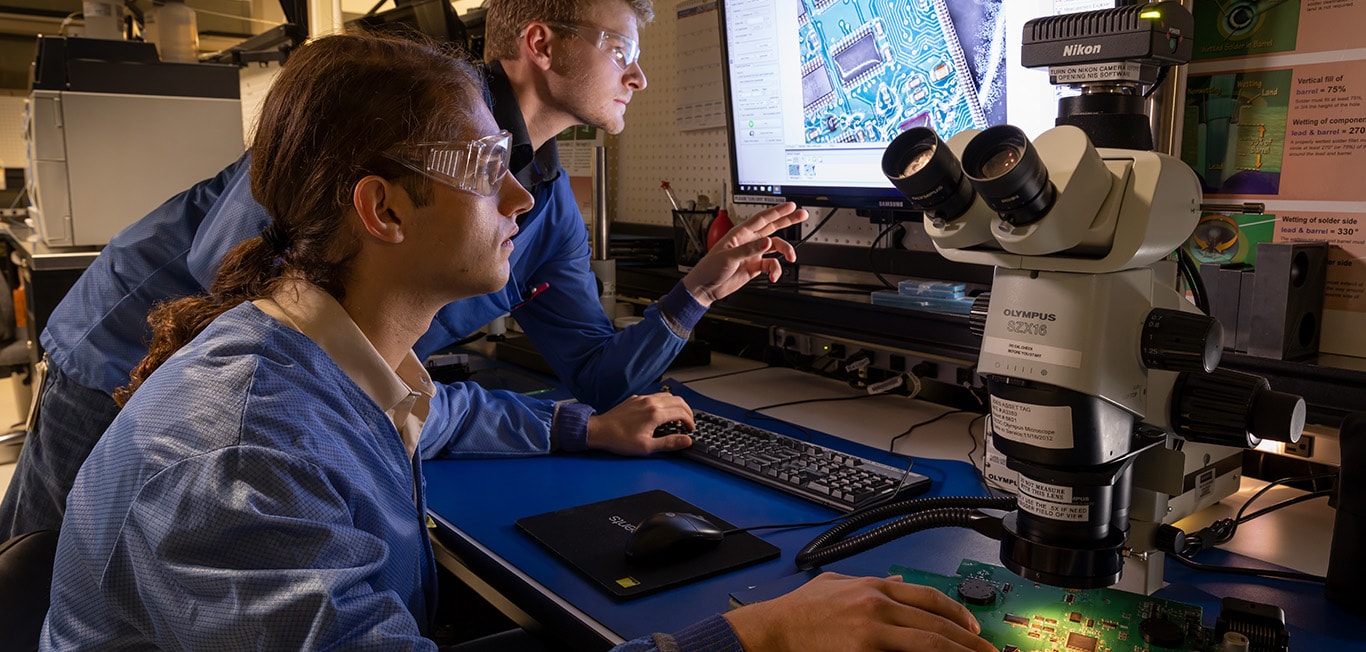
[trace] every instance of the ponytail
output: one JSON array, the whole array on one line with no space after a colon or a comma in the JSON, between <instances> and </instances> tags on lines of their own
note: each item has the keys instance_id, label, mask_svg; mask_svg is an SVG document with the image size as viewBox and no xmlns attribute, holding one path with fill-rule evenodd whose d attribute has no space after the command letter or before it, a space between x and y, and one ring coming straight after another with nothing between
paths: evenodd
<instances>
[{"instance_id":1,"label":"ponytail","mask_svg":"<svg viewBox=\"0 0 1366 652\"><path fill-rule=\"evenodd\" d=\"M147 354L130 373L130 383L113 391L113 399L122 407L146 378L177 351L203 331L215 318L242 302L269 295L280 278L280 255L261 236L241 242L226 256L209 292L157 303L147 317L152 334Z\"/></svg>"}]
</instances>

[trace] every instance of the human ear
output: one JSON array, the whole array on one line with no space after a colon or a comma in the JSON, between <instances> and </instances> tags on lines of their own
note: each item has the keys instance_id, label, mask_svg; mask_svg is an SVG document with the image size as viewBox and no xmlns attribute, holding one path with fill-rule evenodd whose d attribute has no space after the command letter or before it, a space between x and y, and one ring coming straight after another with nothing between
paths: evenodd
<instances>
[{"instance_id":1,"label":"human ear","mask_svg":"<svg viewBox=\"0 0 1366 652\"><path fill-rule=\"evenodd\" d=\"M545 23L537 22L531 22L522 35L521 44L523 49L528 55L531 62L541 69L546 70L550 69L554 39L554 33Z\"/></svg>"},{"instance_id":2,"label":"human ear","mask_svg":"<svg viewBox=\"0 0 1366 652\"><path fill-rule=\"evenodd\" d=\"M366 233L386 243L395 244L401 243L404 238L404 226L410 216L412 203L406 192L388 180L375 175L369 175L357 182L353 190L353 204L360 222Z\"/></svg>"}]
</instances>

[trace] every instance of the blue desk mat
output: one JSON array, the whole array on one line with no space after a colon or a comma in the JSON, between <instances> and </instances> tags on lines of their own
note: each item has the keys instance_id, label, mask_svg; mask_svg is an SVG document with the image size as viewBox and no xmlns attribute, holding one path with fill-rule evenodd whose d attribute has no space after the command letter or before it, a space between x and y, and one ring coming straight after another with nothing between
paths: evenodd
<instances>
[{"instance_id":1,"label":"blue desk mat","mask_svg":"<svg viewBox=\"0 0 1366 652\"><path fill-rule=\"evenodd\" d=\"M729 608L729 594L794 575L814 577L819 571L798 572L793 561L797 551L828 526L756 532L758 537L781 548L781 557L621 604L519 531L513 523L519 518L655 489L665 490L739 526L820 521L837 516L839 512L698 463L668 455L629 459L603 453L581 454L469 460L431 460L423 463L429 511L503 560L625 639L678 629ZM823 569L854 575L885 575L891 563L912 560L927 571L952 574L964 557L991 561L996 553L997 542L967 530L933 530L912 535L830 565ZM981 495L983 491L972 468L963 462L916 459L914 468L935 482L927 495L948 495L944 491ZM697 408L799 437L802 432L773 421L743 418L744 409L711 400L672 381L669 386ZM890 464L906 464L905 459L814 431L812 441Z\"/></svg>"},{"instance_id":2,"label":"blue desk mat","mask_svg":"<svg viewBox=\"0 0 1366 652\"><path fill-rule=\"evenodd\" d=\"M638 458L591 453L497 459L424 461L429 509L503 560L625 639L678 629L713 614L727 611L730 593L764 586L793 588L820 571L796 571L794 554L826 527L761 531L755 534L783 550L780 558L624 603L617 602L516 529L515 519L655 489L665 490L739 526L816 521L837 516L835 511L697 463L667 455ZM1155 595L1203 606L1208 625L1217 616L1220 596L1233 596L1283 607L1290 622L1292 650L1366 650L1366 623L1323 599L1322 585L1193 571L1168 560L1165 573L1171 584ZM937 529L910 535L819 569L854 575L884 576L893 563L951 576L965 558L999 565L999 543L963 529ZM695 408L796 437L811 436L812 441L889 464L905 464L904 458L817 432L766 419L746 418L744 409L708 398L671 379L664 384ZM934 484L926 495L985 495L975 470L965 462L916 458L913 469L931 478ZM1200 556L1207 563L1271 567L1263 562L1214 549Z\"/></svg>"}]
</instances>

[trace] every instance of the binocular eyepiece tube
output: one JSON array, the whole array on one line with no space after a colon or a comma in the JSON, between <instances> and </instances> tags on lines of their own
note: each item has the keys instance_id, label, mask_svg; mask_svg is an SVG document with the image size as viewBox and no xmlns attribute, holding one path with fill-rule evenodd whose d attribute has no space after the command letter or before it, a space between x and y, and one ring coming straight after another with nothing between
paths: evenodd
<instances>
[{"instance_id":1,"label":"binocular eyepiece tube","mask_svg":"<svg viewBox=\"0 0 1366 652\"><path fill-rule=\"evenodd\" d=\"M897 136L885 151L882 163L884 173L892 184L909 199L912 206L921 211L938 224L948 223L964 215L978 195L1005 222L1015 226L1024 226L1042 219L1051 208L1057 195L1056 186L1049 180L1048 171L1031 142L1019 128L1008 125L999 125L976 134L964 149L961 162L933 130L923 127L913 128Z\"/></svg>"}]
</instances>

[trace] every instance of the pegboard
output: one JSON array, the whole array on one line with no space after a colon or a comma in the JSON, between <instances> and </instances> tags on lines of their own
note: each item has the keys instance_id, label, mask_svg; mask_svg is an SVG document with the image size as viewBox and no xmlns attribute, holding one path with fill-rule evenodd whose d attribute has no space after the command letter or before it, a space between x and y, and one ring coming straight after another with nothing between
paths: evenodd
<instances>
[{"instance_id":1,"label":"pegboard","mask_svg":"<svg viewBox=\"0 0 1366 652\"><path fill-rule=\"evenodd\" d=\"M626 114L626 128L620 135L609 138L609 179L614 200L612 218L616 222L672 226L671 206L660 186L661 180L668 180L680 202L706 194L713 203L718 202L724 181L729 188L731 172L726 127L679 132L675 120L678 61L676 51L677 1L660 0L655 3L655 20L641 29L642 52L640 62L649 85L634 95ZM858 246L870 246L880 228L848 210L842 210L809 242ZM764 207L757 205L733 205L732 219L745 219ZM818 207L804 227L804 235L831 209ZM721 85L723 72L718 72L715 84ZM719 35L713 47L721 48Z\"/></svg>"},{"instance_id":2,"label":"pegboard","mask_svg":"<svg viewBox=\"0 0 1366 652\"><path fill-rule=\"evenodd\" d=\"M27 164L27 157L23 124L24 108L28 93L18 90L0 90L0 160L6 168L24 168Z\"/></svg>"},{"instance_id":3,"label":"pegboard","mask_svg":"<svg viewBox=\"0 0 1366 652\"><path fill-rule=\"evenodd\" d=\"M609 180L614 201L613 220L638 224L672 225L671 206L660 186L661 180L668 180L680 202L704 193L714 203L719 201L723 181L729 184L730 170L725 128L680 132L675 125L676 87L676 1L660 0L655 3L655 20L641 29L642 53L639 61L647 79L647 88L634 95L626 114L626 127L623 133L609 140ZM741 205L736 213L744 218L754 212ZM723 83L718 73L716 84ZM714 47L720 48L719 37Z\"/></svg>"}]
</instances>

